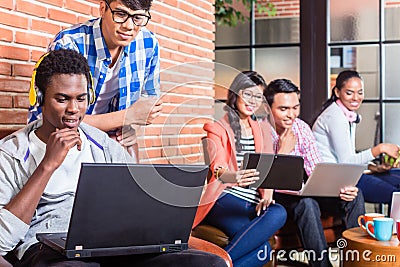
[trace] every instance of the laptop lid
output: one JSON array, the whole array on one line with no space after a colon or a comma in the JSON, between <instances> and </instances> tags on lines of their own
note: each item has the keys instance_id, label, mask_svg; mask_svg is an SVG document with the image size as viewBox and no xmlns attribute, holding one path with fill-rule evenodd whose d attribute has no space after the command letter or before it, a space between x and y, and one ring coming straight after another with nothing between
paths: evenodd
<instances>
[{"instance_id":1,"label":"laptop lid","mask_svg":"<svg viewBox=\"0 0 400 267\"><path fill-rule=\"evenodd\" d=\"M391 207L390 216L394 221L393 229L393 233L396 234L397 232L396 225L396 221L399 220L400 220L400 192L393 192L392 197Z\"/></svg>"},{"instance_id":2,"label":"laptop lid","mask_svg":"<svg viewBox=\"0 0 400 267\"><path fill-rule=\"evenodd\" d=\"M245 153L242 165L242 169L257 169L260 173L260 180L249 186L255 188L279 189L282 190L300 190L302 186L304 170L303 168L304 164L303 157L299 156L276 154L257 153Z\"/></svg>"},{"instance_id":3,"label":"laptop lid","mask_svg":"<svg viewBox=\"0 0 400 267\"><path fill-rule=\"evenodd\" d=\"M65 246L65 254L69 257L86 257L148 253L177 251L187 248L187 244L207 173L209 167L202 165L163 165L109 164L83 163L77 189Z\"/></svg>"},{"instance_id":4,"label":"laptop lid","mask_svg":"<svg viewBox=\"0 0 400 267\"><path fill-rule=\"evenodd\" d=\"M357 164L331 163L318 163L314 169L312 173L303 187L300 191L296 192L292 192L292 194L297 194L303 196L310 196L333 197L339 197L340 189L347 186L355 186L359 179L365 169L365 165Z\"/></svg>"}]
</instances>

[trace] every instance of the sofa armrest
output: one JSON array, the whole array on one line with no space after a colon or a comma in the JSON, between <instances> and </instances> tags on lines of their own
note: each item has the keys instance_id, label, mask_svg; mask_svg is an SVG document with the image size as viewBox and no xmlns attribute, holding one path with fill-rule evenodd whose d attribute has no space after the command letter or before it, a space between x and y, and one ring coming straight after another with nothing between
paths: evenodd
<instances>
[{"instance_id":1,"label":"sofa armrest","mask_svg":"<svg viewBox=\"0 0 400 267\"><path fill-rule=\"evenodd\" d=\"M214 254L224 259L228 267L233 267L233 264L229 254L223 249L214 244L204 240L191 236L190 235L189 242L189 248L198 250Z\"/></svg>"},{"instance_id":2,"label":"sofa armrest","mask_svg":"<svg viewBox=\"0 0 400 267\"><path fill-rule=\"evenodd\" d=\"M12 267L12 265L1 256L0 257L0 267Z\"/></svg>"}]
</instances>

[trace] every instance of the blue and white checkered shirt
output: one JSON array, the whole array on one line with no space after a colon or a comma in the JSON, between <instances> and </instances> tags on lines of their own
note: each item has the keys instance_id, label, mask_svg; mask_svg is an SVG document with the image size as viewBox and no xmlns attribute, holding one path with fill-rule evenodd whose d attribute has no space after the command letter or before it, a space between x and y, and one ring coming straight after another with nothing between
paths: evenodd
<instances>
[{"instance_id":1,"label":"blue and white checkered shirt","mask_svg":"<svg viewBox=\"0 0 400 267\"><path fill-rule=\"evenodd\" d=\"M154 34L147 29L143 27L132 42L124 48L121 59L119 77L119 93L114 97L110 103L108 112L122 110L130 106L139 98L141 94L148 95L159 95L160 89L160 73L159 50L158 42ZM101 31L101 18L97 18L88 21L82 24L75 25L58 33L53 41L49 46L49 50L70 49L77 51L87 58L93 78L96 97L97 98L105 81L107 70L112 61L111 55L107 47ZM41 117L41 108L34 107L30 107L28 118L28 123ZM96 102L88 107L87 114L92 114Z\"/></svg>"}]
</instances>

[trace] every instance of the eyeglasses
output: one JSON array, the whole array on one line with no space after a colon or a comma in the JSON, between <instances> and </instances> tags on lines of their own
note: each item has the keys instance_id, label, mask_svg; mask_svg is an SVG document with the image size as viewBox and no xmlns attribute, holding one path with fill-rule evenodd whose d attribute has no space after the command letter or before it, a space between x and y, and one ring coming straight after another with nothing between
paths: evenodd
<instances>
[{"instance_id":1,"label":"eyeglasses","mask_svg":"<svg viewBox=\"0 0 400 267\"><path fill-rule=\"evenodd\" d=\"M242 90L241 93L242 98L245 100L251 100L253 97L255 100L255 101L260 103L264 101L264 97L263 94L259 93L253 93L252 91L248 90Z\"/></svg>"},{"instance_id":2,"label":"eyeglasses","mask_svg":"<svg viewBox=\"0 0 400 267\"><path fill-rule=\"evenodd\" d=\"M151 15L139 14L128 14L127 12L123 11L118 11L112 10L107 0L105 2L107 6L110 10L112 14L113 21L120 24L124 23L130 18L132 18L133 23L137 26L138 26L142 27L147 25L148 21L151 19Z\"/></svg>"}]
</instances>

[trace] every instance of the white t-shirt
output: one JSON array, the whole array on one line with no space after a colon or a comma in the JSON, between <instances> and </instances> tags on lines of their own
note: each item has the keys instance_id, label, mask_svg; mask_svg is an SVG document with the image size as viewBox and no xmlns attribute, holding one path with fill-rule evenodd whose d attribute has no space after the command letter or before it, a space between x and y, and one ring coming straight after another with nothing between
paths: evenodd
<instances>
[{"instance_id":1,"label":"white t-shirt","mask_svg":"<svg viewBox=\"0 0 400 267\"><path fill-rule=\"evenodd\" d=\"M80 137L82 141L81 150L80 152L76 146L70 149L64 161L58 169L52 175L45 189L42 198L52 198L52 196L57 196L61 194L75 193L80 171L82 161L83 162L94 162L92 154L90 150L90 145L86 135L80 132ZM43 160L46 150L46 144L38 138L33 130L29 135L29 149L37 165Z\"/></svg>"},{"instance_id":2,"label":"white t-shirt","mask_svg":"<svg viewBox=\"0 0 400 267\"><path fill-rule=\"evenodd\" d=\"M119 76L121 61L120 63L121 59L122 51L112 68L108 68L106 76L103 85L99 94L96 100L96 104L94 107L92 114L101 114L108 113L109 107L110 102L114 96L118 94L119 90Z\"/></svg>"}]
</instances>

